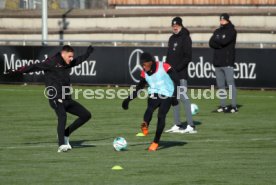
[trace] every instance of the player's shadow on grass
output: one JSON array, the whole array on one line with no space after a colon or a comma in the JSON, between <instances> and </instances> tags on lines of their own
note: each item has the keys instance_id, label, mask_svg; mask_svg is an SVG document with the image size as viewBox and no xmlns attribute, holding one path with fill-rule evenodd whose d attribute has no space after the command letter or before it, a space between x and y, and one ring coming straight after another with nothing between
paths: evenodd
<instances>
[{"instance_id":1,"label":"player's shadow on grass","mask_svg":"<svg viewBox=\"0 0 276 185\"><path fill-rule=\"evenodd\" d=\"M74 148L81 148L96 147L96 145L90 144L88 143L90 142L94 142L99 141L108 140L114 137L105 137L107 138L103 138L92 140L88 140L70 141L70 145ZM44 141L46 142L27 142L22 144L27 145L39 145L44 144L42 145L49 144L57 144L57 142L55 141L48 141L50 142Z\"/></svg>"},{"instance_id":2,"label":"player's shadow on grass","mask_svg":"<svg viewBox=\"0 0 276 185\"><path fill-rule=\"evenodd\" d=\"M158 149L159 150L165 149L178 146L183 146L189 143L181 141L160 141Z\"/></svg>"},{"instance_id":3,"label":"player's shadow on grass","mask_svg":"<svg viewBox=\"0 0 276 185\"><path fill-rule=\"evenodd\" d=\"M90 140L80 140L78 141L70 141L70 145L74 148L85 148L92 147L96 147L96 145L88 144L87 142Z\"/></svg>"},{"instance_id":4,"label":"player's shadow on grass","mask_svg":"<svg viewBox=\"0 0 276 185\"><path fill-rule=\"evenodd\" d=\"M187 142L179 141L161 141L159 142L159 146L158 150L160 149L164 149L173 147L178 146L185 146L183 145L188 144ZM150 143L146 142L146 143L144 142L142 143L131 144L128 146L134 146L143 145L148 147ZM145 150L148 150L148 148L145 148Z\"/></svg>"},{"instance_id":5,"label":"player's shadow on grass","mask_svg":"<svg viewBox=\"0 0 276 185\"><path fill-rule=\"evenodd\" d=\"M42 145L49 144L56 144L56 142L52 141L48 141L50 142L44 141L46 142L27 142L22 144L27 145L39 145L44 144Z\"/></svg>"},{"instance_id":6,"label":"player's shadow on grass","mask_svg":"<svg viewBox=\"0 0 276 185\"><path fill-rule=\"evenodd\" d=\"M194 125L197 126L202 124L202 122L193 120ZM183 122L180 124L182 124L184 129L187 127L188 123L187 122Z\"/></svg>"},{"instance_id":7,"label":"player's shadow on grass","mask_svg":"<svg viewBox=\"0 0 276 185\"><path fill-rule=\"evenodd\" d=\"M103 138L92 140L85 140L73 141L75 140L71 141L70 140L70 145L74 148L83 148L92 147L96 147L96 145L90 144L89 143L89 142L94 141L94 142L97 141L109 140L110 138L114 138L112 137L105 137L107 138Z\"/></svg>"}]
</instances>

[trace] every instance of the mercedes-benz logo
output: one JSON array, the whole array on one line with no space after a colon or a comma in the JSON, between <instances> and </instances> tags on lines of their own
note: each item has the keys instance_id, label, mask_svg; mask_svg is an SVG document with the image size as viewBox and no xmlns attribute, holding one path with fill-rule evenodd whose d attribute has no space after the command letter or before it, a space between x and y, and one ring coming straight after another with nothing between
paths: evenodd
<instances>
[{"instance_id":1,"label":"mercedes-benz logo","mask_svg":"<svg viewBox=\"0 0 276 185\"><path fill-rule=\"evenodd\" d=\"M144 52L140 49L135 49L130 55L129 60L129 64L128 62L129 67L129 71L130 75L134 82L138 83L140 78L138 77L140 77L140 73L142 69L141 65L140 64L140 57L141 53L142 53Z\"/></svg>"}]
</instances>

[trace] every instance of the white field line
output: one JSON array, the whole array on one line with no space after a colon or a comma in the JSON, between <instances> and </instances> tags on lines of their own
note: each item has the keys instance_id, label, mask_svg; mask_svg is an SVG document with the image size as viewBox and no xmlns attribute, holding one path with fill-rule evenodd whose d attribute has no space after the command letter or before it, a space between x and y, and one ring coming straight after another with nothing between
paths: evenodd
<instances>
[{"instance_id":1,"label":"white field line","mask_svg":"<svg viewBox=\"0 0 276 185\"><path fill-rule=\"evenodd\" d=\"M5 88L1 89L0 87L0 92L2 91L13 92L17 92L15 91L20 92L44 92L44 89L35 89L37 90L29 89L7 89ZM269 96L261 95L248 95L238 94L238 97L253 98L275 98L276 96L276 92L275 95L267 95ZM199 93L194 93L193 97L194 95L196 98L199 94ZM87 89L91 89L95 90L95 88L89 88ZM191 96L190 92L188 95L189 96ZM203 95L203 91L202 93L200 93L202 95ZM100 89L99 87L98 89Z\"/></svg>"},{"instance_id":2,"label":"white field line","mask_svg":"<svg viewBox=\"0 0 276 185\"><path fill-rule=\"evenodd\" d=\"M25 145L9 146L0 146L0 149L20 149L37 148L44 148L53 147L57 147L57 144L29 144ZM233 142L236 140L230 140L220 139L222 140L216 139L204 139L206 140L188 141L183 141L180 142L194 143L222 143ZM84 143L78 146L112 146L112 142L99 142L95 143ZM252 139L242 140L245 141L249 142L260 141L269 141L276 142L276 138L250 138ZM151 143L149 142L129 142L128 144L129 146L134 145L146 145ZM181 141L175 141L175 142L179 142ZM174 141L170 141L170 142L174 142Z\"/></svg>"},{"instance_id":3,"label":"white field line","mask_svg":"<svg viewBox=\"0 0 276 185\"><path fill-rule=\"evenodd\" d=\"M31 89L1 89L0 87L0 91L14 92L18 91L19 92L37 92L42 91L42 93L44 89L35 89L37 90Z\"/></svg>"}]
</instances>

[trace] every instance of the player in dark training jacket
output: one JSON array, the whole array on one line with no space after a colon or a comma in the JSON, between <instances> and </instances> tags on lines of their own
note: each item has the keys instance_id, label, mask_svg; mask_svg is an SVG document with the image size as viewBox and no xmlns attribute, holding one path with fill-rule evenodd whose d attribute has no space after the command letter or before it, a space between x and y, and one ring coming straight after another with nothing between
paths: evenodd
<instances>
[{"instance_id":1,"label":"player in dark training jacket","mask_svg":"<svg viewBox=\"0 0 276 185\"><path fill-rule=\"evenodd\" d=\"M192 59L192 41L188 29L183 26L182 20L179 16L172 19L171 26L173 33L170 37L168 42L168 46L166 62L172 66L178 74L180 82L180 88L183 89L181 94L179 96L179 101L184 105L184 109L187 122L187 128L181 123L180 105L174 106L173 107L174 122L173 126L169 129L164 132L173 133L197 133L192 117L191 107L191 103L189 98L186 92L188 88L188 66Z\"/></svg>"},{"instance_id":2,"label":"player in dark training jacket","mask_svg":"<svg viewBox=\"0 0 276 185\"><path fill-rule=\"evenodd\" d=\"M143 69L141 73L141 77L140 81L135 90L133 94L123 101L122 106L124 110L128 109L129 102L133 99L137 97L139 90L144 88L147 83L148 85L148 93L149 95L147 108L144 114L144 119L142 124L141 129L144 135L148 135L148 128L154 111L159 107L158 114L158 120L157 127L154 139L152 143L148 149L150 151L156 151L159 145L160 138L165 126L165 122L166 116L172 104L177 104L178 102L176 98L176 88L179 84L179 80L177 76L177 73L173 70L169 64L160 62L155 62L154 58L148 53L143 53L140 58L140 62Z\"/></svg>"},{"instance_id":3,"label":"player in dark training jacket","mask_svg":"<svg viewBox=\"0 0 276 185\"><path fill-rule=\"evenodd\" d=\"M232 98L231 101L231 105L227 107L226 102L227 96L220 96L220 105L217 109L216 112L234 113L238 112L237 103L236 101L237 97L237 91L235 83L234 74L235 53L235 49L237 34L235 27L230 20L229 14L225 13L220 15L220 24L219 28L215 30L212 36L209 41L209 46L213 49L214 53L213 58L213 63L215 70L217 85L218 89L222 90L226 90L226 83L229 90L229 95L230 93Z\"/></svg>"},{"instance_id":4,"label":"player in dark training jacket","mask_svg":"<svg viewBox=\"0 0 276 185\"><path fill-rule=\"evenodd\" d=\"M68 45L64 45L60 53L59 52L52 57L47 58L44 62L22 67L16 70L10 70L9 73L26 73L38 71L44 71L45 79L45 84L50 105L54 110L58 118L58 127L57 125L58 141L59 146L58 148L58 152L65 152L72 149L72 148L69 142L69 135L85 123L91 118L91 113L85 108L80 104L72 99L70 93L67 92L70 91L70 70L71 68L80 64L88 58L93 51L93 47L89 46L86 51L83 55L79 56L74 59L74 49ZM66 125L67 116L67 112L74 115L79 117L70 125L65 129Z\"/></svg>"}]
</instances>

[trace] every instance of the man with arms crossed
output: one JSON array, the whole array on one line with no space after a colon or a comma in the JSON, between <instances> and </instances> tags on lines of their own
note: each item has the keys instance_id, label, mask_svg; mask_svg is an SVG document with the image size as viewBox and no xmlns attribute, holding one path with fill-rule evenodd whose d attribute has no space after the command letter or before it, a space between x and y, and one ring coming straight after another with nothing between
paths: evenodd
<instances>
[{"instance_id":1,"label":"man with arms crossed","mask_svg":"<svg viewBox=\"0 0 276 185\"><path fill-rule=\"evenodd\" d=\"M220 27L215 30L209 42L210 47L214 50L213 64L215 68L216 80L218 89L222 89L225 90L225 81L228 86L231 93L231 97L232 97L230 106L226 106L226 97L220 97L220 105L216 111L217 112L233 113L238 112L238 110L236 102L237 92L234 79L234 68L233 70L235 59L235 48L237 33L234 26L229 19L231 17L226 13L220 14Z\"/></svg>"}]
</instances>

